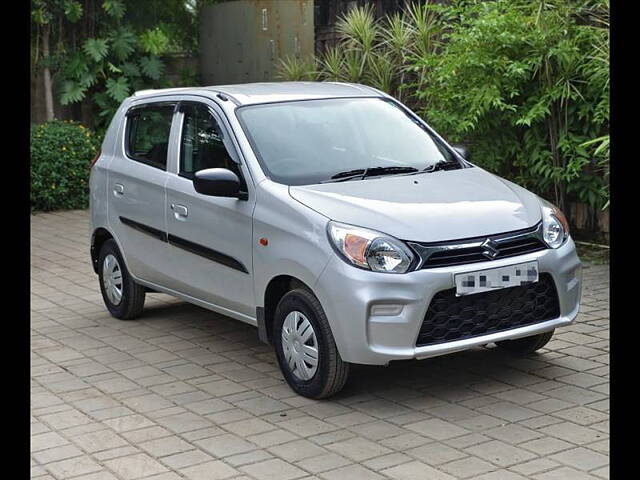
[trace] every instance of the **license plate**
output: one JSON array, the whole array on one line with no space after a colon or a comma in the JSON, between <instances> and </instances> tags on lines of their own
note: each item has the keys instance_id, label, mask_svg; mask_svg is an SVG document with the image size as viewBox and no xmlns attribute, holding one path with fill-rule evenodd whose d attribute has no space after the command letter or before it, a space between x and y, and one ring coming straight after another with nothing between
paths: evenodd
<instances>
[{"instance_id":1,"label":"license plate","mask_svg":"<svg viewBox=\"0 0 640 480\"><path fill-rule=\"evenodd\" d=\"M486 291L523 285L537 282L539 274L537 261L471 272L460 273L455 275L456 293L457 296L468 295Z\"/></svg>"}]
</instances>

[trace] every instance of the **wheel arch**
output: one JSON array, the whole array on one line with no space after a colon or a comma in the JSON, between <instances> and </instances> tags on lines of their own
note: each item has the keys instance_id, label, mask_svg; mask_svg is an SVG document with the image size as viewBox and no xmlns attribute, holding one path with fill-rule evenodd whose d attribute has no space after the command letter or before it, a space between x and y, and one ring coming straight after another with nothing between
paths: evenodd
<instances>
[{"instance_id":1,"label":"wheel arch","mask_svg":"<svg viewBox=\"0 0 640 480\"><path fill-rule=\"evenodd\" d=\"M257 314L258 332L260 340L269 344L273 344L273 326L275 311L280 300L286 293L297 288L304 288L313 294L312 288L299 278L289 274L282 274L274 277L268 282L264 292L263 303L263 307L257 307Z\"/></svg>"},{"instance_id":2,"label":"wheel arch","mask_svg":"<svg viewBox=\"0 0 640 480\"><path fill-rule=\"evenodd\" d=\"M98 260L101 248L104 243L110 239L115 238L106 228L100 227L94 230L91 237L91 245L90 250L92 265L95 273L98 274Z\"/></svg>"}]
</instances>

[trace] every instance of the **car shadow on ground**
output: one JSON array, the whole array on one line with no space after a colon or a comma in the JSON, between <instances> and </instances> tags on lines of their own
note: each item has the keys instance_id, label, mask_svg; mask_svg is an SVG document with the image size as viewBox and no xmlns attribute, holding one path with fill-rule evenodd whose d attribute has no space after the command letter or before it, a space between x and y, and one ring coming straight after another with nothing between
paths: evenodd
<instances>
[{"instance_id":1,"label":"car shadow on ground","mask_svg":"<svg viewBox=\"0 0 640 480\"><path fill-rule=\"evenodd\" d=\"M413 396L417 402L419 397L430 397L452 402L465 398L540 382L547 379L529 374L527 370L535 370L549 365L552 360L545 349L523 357L501 350L492 344L422 360L393 361L387 366L351 365L350 377L344 389L332 398L346 403L355 402L364 395L373 395L392 400L397 397ZM196 329L202 331L202 337L192 333L188 341L206 348L213 353L231 352L235 349L251 349L258 361L266 362L275 367L277 363L274 348L258 341L256 328L239 321L180 300L172 299L167 302L149 302L140 320L152 326L169 320L177 329ZM279 379L284 383L284 379L278 374Z\"/></svg>"}]
</instances>

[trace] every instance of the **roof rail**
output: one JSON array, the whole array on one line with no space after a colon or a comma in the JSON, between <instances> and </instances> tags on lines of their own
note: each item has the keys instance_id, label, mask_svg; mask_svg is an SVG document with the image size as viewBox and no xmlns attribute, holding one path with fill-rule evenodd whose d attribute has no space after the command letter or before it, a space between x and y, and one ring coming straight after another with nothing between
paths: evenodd
<instances>
[{"instance_id":1,"label":"roof rail","mask_svg":"<svg viewBox=\"0 0 640 480\"><path fill-rule=\"evenodd\" d=\"M155 93L169 93L184 90L189 87L180 87L176 88L154 89L147 89L141 90L134 92L133 96L135 97L147 95Z\"/></svg>"}]
</instances>

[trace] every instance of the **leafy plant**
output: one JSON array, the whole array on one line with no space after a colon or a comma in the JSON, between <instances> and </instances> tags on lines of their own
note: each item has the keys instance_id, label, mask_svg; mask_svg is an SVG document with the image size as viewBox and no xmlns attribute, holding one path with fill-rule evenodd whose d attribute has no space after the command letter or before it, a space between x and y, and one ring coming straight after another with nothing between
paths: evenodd
<instances>
[{"instance_id":1,"label":"leafy plant","mask_svg":"<svg viewBox=\"0 0 640 480\"><path fill-rule=\"evenodd\" d=\"M418 89L417 94L425 103L422 111L434 125L454 138L473 144L478 163L515 180L529 188L552 199L567 212L569 197L600 208L606 201L606 180L595 167L595 161L584 146L585 142L608 131L608 91L600 84L609 72L596 79L593 75L592 51L606 29L589 21L593 15L608 12L608 2L580 2L564 0L495 0L483 2L458 0L447 6L438 8L446 22L443 48L440 54L420 57L416 63L426 68L427 86Z\"/></svg>"},{"instance_id":2,"label":"leafy plant","mask_svg":"<svg viewBox=\"0 0 640 480\"><path fill-rule=\"evenodd\" d=\"M88 207L88 183L91 159L96 155L100 141L92 131L77 122L55 121L32 126L30 135L31 173L31 210L78 209Z\"/></svg>"},{"instance_id":3,"label":"leafy plant","mask_svg":"<svg viewBox=\"0 0 640 480\"><path fill-rule=\"evenodd\" d=\"M32 0L32 18L35 34L32 38L32 71L42 70L44 74L44 86L48 120L55 118L53 97L55 92L61 105L88 103L96 110L96 127L103 129L121 101L135 90L171 86L163 77L165 66L161 58L166 52L178 50L194 50L193 38L197 38L195 14L203 4L211 0L167 0L163 2L152 0L102 0L95 4L71 0Z\"/></svg>"},{"instance_id":4,"label":"leafy plant","mask_svg":"<svg viewBox=\"0 0 640 480\"><path fill-rule=\"evenodd\" d=\"M317 76L314 61L306 58L300 58L295 56L291 56L281 60L280 61L278 76L283 79L291 81L305 81L316 80Z\"/></svg>"},{"instance_id":5,"label":"leafy plant","mask_svg":"<svg viewBox=\"0 0 640 480\"><path fill-rule=\"evenodd\" d=\"M416 99L412 97L415 92L407 89L408 82L421 82L424 75L423 69L416 67L415 59L421 55L434 53L439 44L440 27L436 20L438 15L430 9L430 3L410 3L408 8L403 14L395 14L380 21L375 19L373 5L368 5L351 9L339 19L336 28L341 37L338 45L329 48L313 61L302 61L296 57L281 59L279 77L288 80L313 78L328 81L340 81L364 83L371 85L411 104Z\"/></svg>"},{"instance_id":6,"label":"leafy plant","mask_svg":"<svg viewBox=\"0 0 640 480\"><path fill-rule=\"evenodd\" d=\"M66 62L63 58L60 80L63 84L60 100L61 105L76 104L90 95L100 110L98 114L98 125L104 127L121 102L135 90L162 85L158 83L165 66L158 56L164 52L170 40L159 28L149 29L137 34L133 30L130 25L121 23L127 8L121 0L107 0L102 5L105 15L105 26L110 33L105 38L89 38L82 44L82 49L75 52Z\"/></svg>"}]
</instances>

